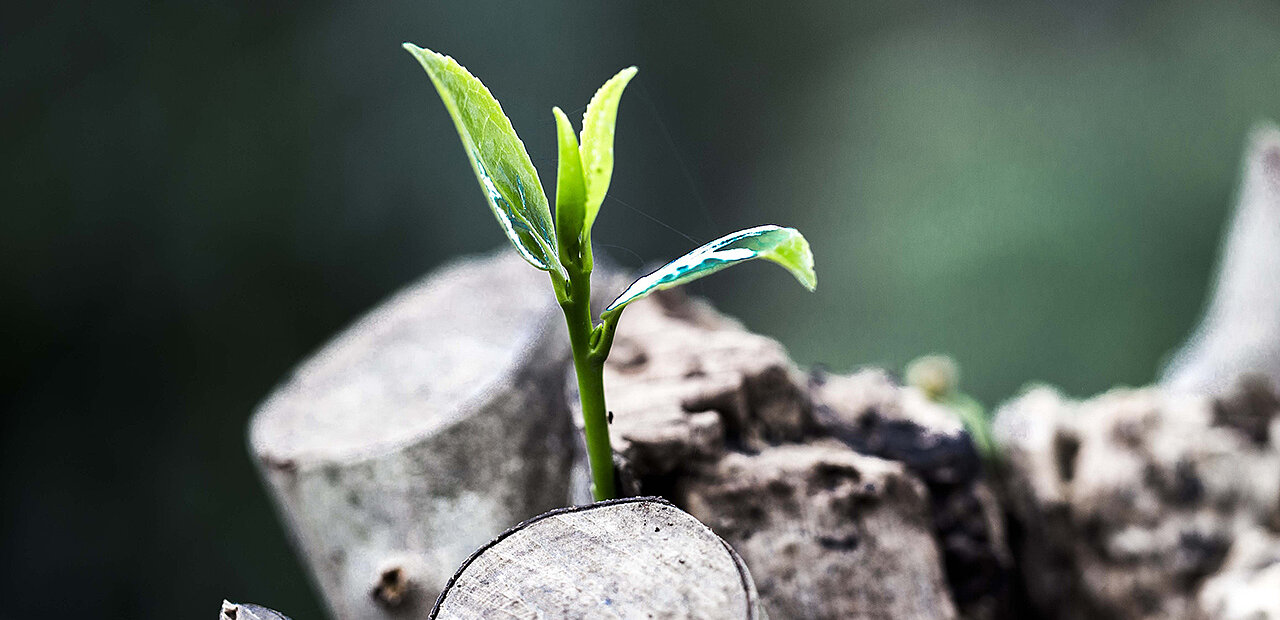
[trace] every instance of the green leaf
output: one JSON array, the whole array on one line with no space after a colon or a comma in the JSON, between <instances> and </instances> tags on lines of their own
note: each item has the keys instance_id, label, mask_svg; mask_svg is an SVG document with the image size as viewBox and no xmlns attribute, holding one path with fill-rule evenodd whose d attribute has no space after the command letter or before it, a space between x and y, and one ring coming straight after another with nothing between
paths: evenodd
<instances>
[{"instance_id":1,"label":"green leaf","mask_svg":"<svg viewBox=\"0 0 1280 620\"><path fill-rule=\"evenodd\" d=\"M999 448L994 439L990 420L981 404L971 397L962 393L956 392L938 401L942 404L949 407L957 414L979 453L986 460L993 460L999 456Z\"/></svg>"},{"instance_id":2,"label":"green leaf","mask_svg":"<svg viewBox=\"0 0 1280 620\"><path fill-rule=\"evenodd\" d=\"M523 258L539 269L565 273L556 253L556 239L548 203L536 171L522 143L500 105L485 86L452 58L405 42L404 47L421 63L435 86L456 127L473 169L489 204L503 231Z\"/></svg>"},{"instance_id":3,"label":"green leaf","mask_svg":"<svg viewBox=\"0 0 1280 620\"><path fill-rule=\"evenodd\" d=\"M813 268L813 257L807 241L796 229L767 225L735 232L708 243L634 282L602 312L602 318L620 310L626 305L655 291L676 287L744 261L760 258L782 265L803 285L812 292L816 286L816 275Z\"/></svg>"},{"instance_id":4,"label":"green leaf","mask_svg":"<svg viewBox=\"0 0 1280 620\"><path fill-rule=\"evenodd\" d=\"M555 221L562 261L580 263L582 259L580 246L586 197L585 183L577 139L572 125L562 110L556 106L553 111L556 120L559 151L559 158L556 195Z\"/></svg>"},{"instance_id":5,"label":"green leaf","mask_svg":"<svg viewBox=\"0 0 1280 620\"><path fill-rule=\"evenodd\" d=\"M613 166L613 148L617 110L623 90L639 70L634 66L622 70L605 83L594 95L584 112L580 152L586 183L587 193L583 229L588 239L592 227L610 185Z\"/></svg>"}]
</instances>

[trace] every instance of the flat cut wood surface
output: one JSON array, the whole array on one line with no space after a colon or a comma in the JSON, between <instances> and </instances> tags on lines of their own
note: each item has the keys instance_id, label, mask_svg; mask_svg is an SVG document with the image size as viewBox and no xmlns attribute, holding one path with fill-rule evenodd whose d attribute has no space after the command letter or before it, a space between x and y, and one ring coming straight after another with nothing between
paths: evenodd
<instances>
[{"instance_id":1,"label":"flat cut wood surface","mask_svg":"<svg viewBox=\"0 0 1280 620\"><path fill-rule=\"evenodd\" d=\"M552 511L518 525L476 552L460 569L444 590L431 617L445 619L518 618L763 618L752 580L740 558L706 526L668 502L657 498L630 498Z\"/></svg>"}]
</instances>

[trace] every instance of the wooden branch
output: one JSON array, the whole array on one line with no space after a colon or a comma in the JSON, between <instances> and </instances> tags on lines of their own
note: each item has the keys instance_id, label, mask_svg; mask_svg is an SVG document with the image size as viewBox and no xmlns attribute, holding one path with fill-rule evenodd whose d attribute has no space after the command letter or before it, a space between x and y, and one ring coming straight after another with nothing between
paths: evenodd
<instances>
[{"instance_id":1,"label":"wooden branch","mask_svg":"<svg viewBox=\"0 0 1280 620\"><path fill-rule=\"evenodd\" d=\"M431 617L443 619L530 618L726 618L757 619L764 616L749 572L733 550L704 524L659 498L631 498L556 510L525 522L500 535L465 562L443 591Z\"/></svg>"},{"instance_id":2,"label":"wooden branch","mask_svg":"<svg viewBox=\"0 0 1280 620\"><path fill-rule=\"evenodd\" d=\"M569 353L562 320L545 274L530 268L513 253L506 251L488 258L465 260L444 268L397 295L345 331L297 369L257 411L251 423L250 444L269 489L333 616L342 620L424 616L453 571L475 549L512 524L568 502L574 440L562 386Z\"/></svg>"},{"instance_id":3,"label":"wooden branch","mask_svg":"<svg viewBox=\"0 0 1280 620\"><path fill-rule=\"evenodd\" d=\"M1265 124L1254 130L1245 159L1242 183L1235 212L1224 241L1221 262L1207 309L1200 325L1173 358L1163 374L1161 383L1176 390L1207 393L1217 395L1224 394L1246 375L1260 376L1275 389L1280 391L1280 126Z\"/></svg>"}]
</instances>

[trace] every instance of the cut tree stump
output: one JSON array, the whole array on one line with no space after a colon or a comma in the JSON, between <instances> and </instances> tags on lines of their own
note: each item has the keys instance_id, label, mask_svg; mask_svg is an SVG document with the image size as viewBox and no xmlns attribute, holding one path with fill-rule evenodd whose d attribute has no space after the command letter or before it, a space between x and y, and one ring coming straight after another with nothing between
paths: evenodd
<instances>
[{"instance_id":1,"label":"cut tree stump","mask_svg":"<svg viewBox=\"0 0 1280 620\"><path fill-rule=\"evenodd\" d=\"M290 618L271 609L254 604L234 603L224 600L221 607L219 620L290 620Z\"/></svg>"},{"instance_id":2,"label":"cut tree stump","mask_svg":"<svg viewBox=\"0 0 1280 620\"><path fill-rule=\"evenodd\" d=\"M444 619L531 618L661 618L756 619L765 617L748 570L736 553L704 524L660 498L630 498L556 510L531 519L505 532L467 559L443 591L430 617Z\"/></svg>"},{"instance_id":3,"label":"cut tree stump","mask_svg":"<svg viewBox=\"0 0 1280 620\"><path fill-rule=\"evenodd\" d=\"M446 581L469 554L504 529L547 510L569 503L569 481L575 441L562 386L569 353L563 322L546 274L531 268L513 252L504 251L490 257L460 261L435 272L381 305L304 362L257 411L251 422L250 445L266 483L333 616L341 620L371 620L425 616Z\"/></svg>"}]
</instances>

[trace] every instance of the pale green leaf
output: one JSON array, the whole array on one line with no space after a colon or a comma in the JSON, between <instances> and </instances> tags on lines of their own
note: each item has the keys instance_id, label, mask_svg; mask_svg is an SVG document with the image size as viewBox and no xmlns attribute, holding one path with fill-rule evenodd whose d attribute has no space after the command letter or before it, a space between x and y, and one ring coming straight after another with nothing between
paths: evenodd
<instances>
[{"instance_id":1,"label":"pale green leaf","mask_svg":"<svg viewBox=\"0 0 1280 620\"><path fill-rule=\"evenodd\" d=\"M555 223L558 239L561 245L562 261L581 261L580 246L586 196L582 167L577 139L572 125L562 110L556 106L553 111L556 120L559 152L559 158L556 193Z\"/></svg>"},{"instance_id":2,"label":"pale green leaf","mask_svg":"<svg viewBox=\"0 0 1280 620\"><path fill-rule=\"evenodd\" d=\"M629 67L616 74L597 91L589 103L584 114L580 150L587 191L583 230L589 234L609 187L613 168L615 124L618 106L624 89L639 70L635 67Z\"/></svg>"},{"instance_id":3,"label":"pale green leaf","mask_svg":"<svg viewBox=\"0 0 1280 620\"><path fill-rule=\"evenodd\" d=\"M499 104L483 84L452 58L405 42L404 47L423 65L454 122L470 162L490 207L506 235L523 258L539 269L565 273L556 253L556 239L549 206L538 176L525 148Z\"/></svg>"},{"instance_id":4,"label":"pale green leaf","mask_svg":"<svg viewBox=\"0 0 1280 620\"><path fill-rule=\"evenodd\" d=\"M814 271L812 254L807 241L796 229L765 225L732 233L702 246L634 282L602 312L602 318L620 310L627 304L653 292L682 285L738 263L758 258L771 261L784 266L803 286L812 291L816 286L816 275Z\"/></svg>"}]
</instances>

